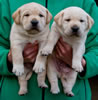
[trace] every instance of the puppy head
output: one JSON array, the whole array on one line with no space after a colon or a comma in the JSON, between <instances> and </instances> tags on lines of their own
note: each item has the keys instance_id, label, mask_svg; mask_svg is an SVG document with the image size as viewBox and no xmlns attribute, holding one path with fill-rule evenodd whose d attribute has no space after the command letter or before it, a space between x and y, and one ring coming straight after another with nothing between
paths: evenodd
<instances>
[{"instance_id":1,"label":"puppy head","mask_svg":"<svg viewBox=\"0 0 98 100\"><path fill-rule=\"evenodd\" d=\"M13 16L14 22L18 25L22 25L24 29L24 30L29 31L28 33L32 32L36 34L37 33L41 32L45 27L48 23L49 25L49 23L52 18L52 16L50 12L44 7L39 4L35 3L30 3L25 5L24 5L17 10L13 15L12 18Z\"/></svg>"},{"instance_id":2,"label":"puppy head","mask_svg":"<svg viewBox=\"0 0 98 100\"><path fill-rule=\"evenodd\" d=\"M54 19L57 25L62 29L63 33L63 35L70 36L75 36L79 37L84 36L87 32L88 34L88 32L92 26L94 22L93 20L85 11L78 7L70 7L68 8L67 8L62 11L56 15Z\"/></svg>"}]
</instances>

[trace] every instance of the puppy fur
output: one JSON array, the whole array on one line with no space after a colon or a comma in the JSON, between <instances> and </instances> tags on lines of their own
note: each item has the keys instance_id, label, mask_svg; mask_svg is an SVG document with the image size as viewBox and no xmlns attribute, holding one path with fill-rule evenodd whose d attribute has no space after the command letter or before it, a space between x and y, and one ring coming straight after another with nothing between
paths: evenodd
<instances>
[{"instance_id":1,"label":"puppy fur","mask_svg":"<svg viewBox=\"0 0 98 100\"><path fill-rule=\"evenodd\" d=\"M69 96L74 96L74 92L73 94L72 89L75 83L77 76L77 72L81 72L83 71L83 67L81 63L82 58L85 51L85 43L88 31L89 31L92 26L94 22L93 20L85 11L78 7L70 7L63 10L54 17L54 21L52 26L51 28L51 32L50 32L47 44L43 50L41 51L42 55L47 55L52 54L48 59L47 74L49 81L51 85L51 92L55 94L56 94L60 91L58 85L58 77L60 78L64 89L64 93L68 95ZM72 47L73 51L72 66L73 70L69 71L71 72L60 74L62 73L58 72L55 66L56 66L54 62L53 56L54 54L52 53L55 45L60 37L60 35L63 39L63 41L64 41L70 45Z\"/></svg>"},{"instance_id":2,"label":"puppy fur","mask_svg":"<svg viewBox=\"0 0 98 100\"><path fill-rule=\"evenodd\" d=\"M44 72L46 69L46 61L47 57L43 56L41 56L40 52L45 45L49 32L49 23L52 18L52 16L51 14L46 8L39 4L32 2L34 3L29 3L22 6L13 14L14 24L12 26L10 38L11 44L12 55L13 63L13 73L15 73L18 77L19 82L20 86L19 95L22 95L27 93L27 80L29 80L32 74L32 69L28 69L25 67L24 66L24 61L22 53L24 48L27 43L33 43L37 40L39 44L39 49L34 66L30 67L37 73L38 73L38 85L40 86L47 87L45 83L41 83L43 82L40 80L45 79L40 77L42 77L44 73L41 73L42 71Z\"/></svg>"}]
</instances>

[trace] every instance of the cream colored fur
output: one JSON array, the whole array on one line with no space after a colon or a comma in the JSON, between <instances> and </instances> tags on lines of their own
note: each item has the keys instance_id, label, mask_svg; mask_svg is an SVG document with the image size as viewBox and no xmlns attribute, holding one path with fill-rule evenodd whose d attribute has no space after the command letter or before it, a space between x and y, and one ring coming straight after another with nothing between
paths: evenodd
<instances>
[{"instance_id":1,"label":"cream colored fur","mask_svg":"<svg viewBox=\"0 0 98 100\"><path fill-rule=\"evenodd\" d=\"M51 92L55 94L56 94L60 91L58 85L58 77L60 78L64 89L64 93L68 95L69 96L74 96L74 92L73 94L72 89L75 83L77 76L77 72L81 72L83 71L83 67L81 61L83 57L83 55L85 51L85 43L88 31L90 30L94 22L93 20L85 11L78 7L70 7L63 10L54 17L54 21L52 26L51 31L49 36L47 45L43 49L41 52L42 52L42 55L47 55L52 54L48 60L47 73L49 81L51 85ZM68 73L66 73L62 75L58 72L55 66L55 64L53 60L52 53L55 45L60 37L60 35L63 39L63 41L64 41L70 45L72 47L73 51L72 66L73 70L72 70ZM78 29L78 31L77 32L73 32L72 28L76 29L77 27ZM75 29L74 31L76 31Z\"/></svg>"},{"instance_id":2,"label":"cream colored fur","mask_svg":"<svg viewBox=\"0 0 98 100\"><path fill-rule=\"evenodd\" d=\"M37 74L38 72L38 81L39 87L41 83L41 87L43 84L43 87L47 87L45 83L43 83L40 81L39 80L41 80L41 77L43 77L43 73L46 69L46 61L47 57L41 56L40 52L45 45L49 32L49 23L52 18L52 16L48 10L46 8L39 4L35 3L28 3L30 4L26 4L21 7L13 14L14 24L12 26L10 38L11 44L12 55L13 63L13 73L18 76L19 84L20 84L20 88L19 93L20 95L28 93L27 92L27 80L29 80L32 74L32 71L34 70ZM27 43L33 43L37 40L39 44L39 49L34 66L31 67L34 69L28 69L27 70L26 65L24 68L24 61L22 53L23 53L24 47ZM37 20L37 24L36 22Z\"/></svg>"}]
</instances>

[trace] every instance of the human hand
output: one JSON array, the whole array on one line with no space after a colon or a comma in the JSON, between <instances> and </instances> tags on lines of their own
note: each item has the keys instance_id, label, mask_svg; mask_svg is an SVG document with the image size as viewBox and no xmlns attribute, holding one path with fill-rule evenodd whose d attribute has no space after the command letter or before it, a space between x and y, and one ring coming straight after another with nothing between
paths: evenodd
<instances>
[{"instance_id":1,"label":"human hand","mask_svg":"<svg viewBox=\"0 0 98 100\"><path fill-rule=\"evenodd\" d=\"M28 43L24 48L23 55L24 59L24 63L34 63L35 60L38 52L38 42L34 42L36 43L31 44L33 43ZM8 54L8 57L7 58L10 63L12 63L12 51L10 50Z\"/></svg>"},{"instance_id":2,"label":"human hand","mask_svg":"<svg viewBox=\"0 0 98 100\"><path fill-rule=\"evenodd\" d=\"M10 50L8 54L7 59L9 63L12 63L12 51Z\"/></svg>"},{"instance_id":3,"label":"human hand","mask_svg":"<svg viewBox=\"0 0 98 100\"><path fill-rule=\"evenodd\" d=\"M28 43L24 48L23 55L24 59L24 63L34 63L35 60L38 52L38 42L36 40L36 42L32 44L33 43Z\"/></svg>"},{"instance_id":4,"label":"human hand","mask_svg":"<svg viewBox=\"0 0 98 100\"><path fill-rule=\"evenodd\" d=\"M55 54L57 58L61 59L62 60L67 64L71 66L72 64L72 50L71 46L70 46L66 43L64 42L62 38L60 38L57 43L55 48L56 52Z\"/></svg>"},{"instance_id":5,"label":"human hand","mask_svg":"<svg viewBox=\"0 0 98 100\"><path fill-rule=\"evenodd\" d=\"M56 54L55 52L56 57L62 60L67 64L70 66L72 66L72 50L71 46L64 42L62 38L60 38L57 43L55 48L56 50ZM83 57L82 62L83 67L87 66L86 65L86 62L84 58Z\"/></svg>"}]
</instances>

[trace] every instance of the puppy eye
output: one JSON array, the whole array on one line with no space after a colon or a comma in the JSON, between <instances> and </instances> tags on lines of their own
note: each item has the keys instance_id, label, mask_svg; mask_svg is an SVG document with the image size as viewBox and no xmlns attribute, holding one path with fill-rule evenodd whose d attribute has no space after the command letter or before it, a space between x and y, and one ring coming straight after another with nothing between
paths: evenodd
<instances>
[{"instance_id":1,"label":"puppy eye","mask_svg":"<svg viewBox=\"0 0 98 100\"><path fill-rule=\"evenodd\" d=\"M30 15L28 14L23 15L27 17Z\"/></svg>"},{"instance_id":2,"label":"puppy eye","mask_svg":"<svg viewBox=\"0 0 98 100\"><path fill-rule=\"evenodd\" d=\"M69 22L71 19L65 19L65 21Z\"/></svg>"},{"instance_id":3,"label":"puppy eye","mask_svg":"<svg viewBox=\"0 0 98 100\"><path fill-rule=\"evenodd\" d=\"M41 14L39 14L40 17L45 17Z\"/></svg>"},{"instance_id":4,"label":"puppy eye","mask_svg":"<svg viewBox=\"0 0 98 100\"><path fill-rule=\"evenodd\" d=\"M80 22L84 22L84 20L80 19Z\"/></svg>"}]
</instances>

